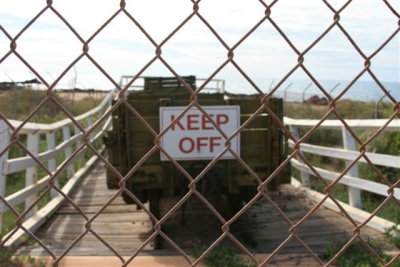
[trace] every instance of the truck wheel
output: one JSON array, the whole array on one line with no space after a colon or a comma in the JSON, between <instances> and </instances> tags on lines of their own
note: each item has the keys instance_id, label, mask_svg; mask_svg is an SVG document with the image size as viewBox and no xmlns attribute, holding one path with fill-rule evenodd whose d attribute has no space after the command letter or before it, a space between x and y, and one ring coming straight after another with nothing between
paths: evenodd
<instances>
[{"instance_id":1,"label":"truck wheel","mask_svg":"<svg viewBox=\"0 0 400 267\"><path fill-rule=\"evenodd\" d=\"M234 216L242 207L242 199L241 194L229 194L228 197L228 202L230 209L230 217Z\"/></svg>"},{"instance_id":2,"label":"truck wheel","mask_svg":"<svg viewBox=\"0 0 400 267\"><path fill-rule=\"evenodd\" d=\"M128 204L133 204L135 203L132 198L130 198L128 194L125 192L123 192L122 195L122 197L125 203Z\"/></svg>"}]
</instances>

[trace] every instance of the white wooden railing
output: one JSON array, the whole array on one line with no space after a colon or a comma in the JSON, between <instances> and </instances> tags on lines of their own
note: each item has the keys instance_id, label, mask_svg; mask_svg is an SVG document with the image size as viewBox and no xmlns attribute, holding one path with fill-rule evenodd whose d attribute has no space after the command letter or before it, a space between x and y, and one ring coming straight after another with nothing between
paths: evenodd
<instances>
[{"instance_id":1,"label":"white wooden railing","mask_svg":"<svg viewBox=\"0 0 400 267\"><path fill-rule=\"evenodd\" d=\"M47 168L54 173L62 163L57 166L56 156L63 152L66 159L71 155L73 146L81 143L82 134L69 118L52 124L26 123L18 134L27 135L27 148L43 163L47 163ZM9 159L7 151L0 156L0 194L13 207L23 202L27 208L31 205L39 192L49 186L50 176L38 177L37 162L29 156ZM361 210L362 205L361 190L384 196L387 196L388 186L383 184L363 179L358 173L357 163L340 179L340 184L347 185L349 197L349 204L341 203L355 219L362 222L370 215ZM344 147L340 148L327 147L303 143L300 146L301 152L310 153L321 156L342 159L348 162L353 161L359 154L354 140L340 121L328 120L319 125L319 129L341 129ZM51 195L51 201L39 210L34 209L24 218L23 227L33 232L44 223L64 202L65 198L53 189ZM304 189L310 197L321 200L326 196L310 189L310 175L314 174L309 167L298 159L291 159L292 167L300 171L301 175L301 184L296 179L292 179L293 184ZM73 164L69 164L67 168L67 177L68 181L62 188L63 193L69 194L80 179L88 170L98 157L93 156L81 169L75 170ZM73 119L87 125L86 129L90 129L93 124L110 106L113 93L109 94L99 106ZM7 182L7 175L25 170L26 186L21 190L5 197L5 190ZM367 156L375 165L400 168L400 156L389 155L367 152ZM385 124L387 120L346 120L347 124L353 129L370 130L377 130ZM317 124L319 120L298 120L285 118L284 123L288 125L295 136L299 133L299 128L310 128ZM4 150L10 143L10 129L4 121L0 121L0 151ZM382 231L386 228L391 227L393 223L375 216L368 224ZM7 241L6 245L16 244L26 231L16 229L4 237ZM315 168L324 179L332 181L341 174L320 168ZM90 142L94 142L99 139L111 124L110 117L95 134L91 137ZM400 120L395 120L386 126L386 131L400 131ZM39 143L41 136L45 136L47 146L47 150L39 153ZM0 228L1 226L3 213L10 208L0 200ZM323 203L330 208L338 210L335 204L328 200ZM57 144L56 138L57 130L62 133L63 140ZM400 200L400 188L395 188L393 196ZM23 122L10 120L13 127L17 127ZM358 162L366 162L362 157ZM288 144L293 147L293 141Z\"/></svg>"},{"instance_id":2,"label":"white wooden railing","mask_svg":"<svg viewBox=\"0 0 400 267\"><path fill-rule=\"evenodd\" d=\"M371 193L387 197L389 188L388 185L364 179L359 175L358 168L358 163L367 162L362 156L355 165L340 179L339 183L347 187L349 199L349 203L341 203L356 221L363 223L370 215L362 210L362 198L361 191L367 191ZM329 129L340 130L343 142L343 148L328 147L304 143L299 144L301 153L309 153L320 156L344 160L348 164L356 159L360 154L356 147L356 143L352 135L348 131L341 121L337 120L325 120L318 128L322 130ZM302 187L310 197L321 200L326 196L311 189L310 176L315 174L300 158L290 160L292 167L300 172L299 179L292 179L292 184L298 187ZM390 167L400 169L400 155L390 155L367 152L366 155L374 165ZM379 120L346 120L346 123L354 130L372 130L376 131L384 126L388 120ZM319 120L301 120L285 118L284 122L290 129L293 135L299 138L299 128L308 129L318 124ZM367 224L381 231L394 225L394 223L375 216L371 221ZM328 181L332 181L338 178L340 173L321 168L315 167L320 176ZM400 119L391 121L385 128L385 131L400 131ZM339 211L338 207L329 199L323 203L330 208ZM400 200L400 188L394 188L394 197ZM294 142L290 140L289 147L294 148Z\"/></svg>"},{"instance_id":3,"label":"white wooden railing","mask_svg":"<svg viewBox=\"0 0 400 267\"><path fill-rule=\"evenodd\" d=\"M63 161L57 165L57 155L64 154L66 160L73 154L73 147L77 148L81 144L83 135L79 128L73 123L71 119L65 119L52 124L32 123L27 123L18 131L19 135L26 135L26 147L31 153L53 173L62 165L67 161ZM8 158L8 149L0 158L0 196L4 197L7 203L13 207L21 203L25 203L25 208L30 207L34 202L40 192L49 187L50 176L38 177L38 165L36 161L29 156L14 158ZM50 217L65 200L63 196L55 190L53 188L50 193L51 200L42 208L38 211L37 204L24 218L23 223L23 227L31 231L35 231L39 227ZM79 170L75 170L73 162L82 156L84 152L82 151L66 166L67 182L61 189L64 194L69 194L80 179L86 173L96 160L98 156L94 156L85 162ZM110 108L114 91L111 91L109 95L95 108L81 115L73 118L78 122L87 130ZM25 171L25 187L22 189L5 197L5 191L7 184L7 176L14 173ZM11 142L10 137L11 133L10 128L4 121L0 120L0 152L4 150ZM103 121L96 129L90 137L88 142L92 143L100 139L107 128L111 127L111 115L107 120ZM6 245L9 246L18 243L20 238L24 235L26 231L15 229L4 236L2 240L7 239ZM0 230L2 226L3 214L10 208L0 200ZM15 129L21 125L22 121L8 120ZM39 145L44 142L46 143L46 151L39 153ZM62 140L58 141L56 136L62 136ZM59 185L58 181L54 181L56 185Z\"/></svg>"}]
</instances>

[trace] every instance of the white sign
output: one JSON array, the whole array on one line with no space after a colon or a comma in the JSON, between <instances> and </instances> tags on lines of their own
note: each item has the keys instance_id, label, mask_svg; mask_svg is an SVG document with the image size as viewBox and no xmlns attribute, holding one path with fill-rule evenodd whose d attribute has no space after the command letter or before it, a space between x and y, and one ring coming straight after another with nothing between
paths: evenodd
<instances>
[{"instance_id":1,"label":"white sign","mask_svg":"<svg viewBox=\"0 0 400 267\"><path fill-rule=\"evenodd\" d=\"M196 107L193 107L189 110L175 123L171 125L174 120L181 115L186 107L160 107L160 132L169 127L170 127L160 140L161 146L170 156L176 160L202 160L215 158L219 153L225 149L225 144L226 140L222 134L217 130L212 122L213 121L227 137L233 134L236 129L240 127L240 106L202 106L212 121L208 117ZM238 133L231 141L231 149L240 157L240 137ZM227 151L220 159L233 159L233 154ZM170 160L161 152L161 160L164 161Z\"/></svg>"}]
</instances>

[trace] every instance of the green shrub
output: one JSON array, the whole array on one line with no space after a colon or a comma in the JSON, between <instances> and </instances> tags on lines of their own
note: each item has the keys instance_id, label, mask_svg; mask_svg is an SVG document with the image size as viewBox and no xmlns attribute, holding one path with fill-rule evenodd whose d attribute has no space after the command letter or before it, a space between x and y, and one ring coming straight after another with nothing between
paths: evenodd
<instances>
[{"instance_id":1,"label":"green shrub","mask_svg":"<svg viewBox=\"0 0 400 267\"><path fill-rule=\"evenodd\" d=\"M228 267L251 267L256 266L253 264L245 263L243 258L240 255L237 250L235 250L232 246L228 245L223 245L210 252L205 258L204 262L207 266L212 267L220 267L224 266ZM207 248L206 246L201 246L194 252L193 257L197 258L201 256Z\"/></svg>"},{"instance_id":2,"label":"green shrub","mask_svg":"<svg viewBox=\"0 0 400 267\"><path fill-rule=\"evenodd\" d=\"M355 239L350 245L336 260L334 263L336 266L343 267L373 267L382 265L375 255L371 253L363 243L359 239ZM347 243L350 239L344 239L334 243L330 243L327 248L327 255L326 259L328 260L335 256ZM379 246L379 243L375 240L371 239L366 241L370 247L372 247L375 251L385 262L389 262L391 258L384 254L382 250ZM392 266L395 267L400 267L400 261L397 260Z\"/></svg>"},{"instance_id":3,"label":"green shrub","mask_svg":"<svg viewBox=\"0 0 400 267\"><path fill-rule=\"evenodd\" d=\"M398 248L400 248L400 224L397 224L389 228L385 229L385 236L388 241L393 244Z\"/></svg>"},{"instance_id":4,"label":"green shrub","mask_svg":"<svg viewBox=\"0 0 400 267\"><path fill-rule=\"evenodd\" d=\"M0 245L0 267L44 267L45 263L40 261L38 262L33 258L31 256L25 255L14 256L14 251L12 251L12 249L4 247ZM1 237L0 235L0 239L1 241Z\"/></svg>"}]
</instances>

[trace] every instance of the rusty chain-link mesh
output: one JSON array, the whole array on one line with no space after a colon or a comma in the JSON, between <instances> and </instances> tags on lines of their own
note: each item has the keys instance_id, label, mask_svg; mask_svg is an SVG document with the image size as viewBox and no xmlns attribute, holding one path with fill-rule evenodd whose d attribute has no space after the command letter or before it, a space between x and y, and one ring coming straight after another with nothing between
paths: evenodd
<instances>
[{"instance_id":1,"label":"rusty chain-link mesh","mask_svg":"<svg viewBox=\"0 0 400 267\"><path fill-rule=\"evenodd\" d=\"M399 258L399 252L389 260L383 259L360 235L361 228L382 209L388 201L395 201L399 205L399 201L393 196L394 188L400 185L400 180L392 185L374 165L366 154L366 147L375 140L392 120L399 117L400 102L393 97L370 68L377 54L392 40L398 36L400 29L400 16L387 0L382 1L399 22L392 34L370 55L364 53L340 22L340 15L353 1L346 2L337 10L326 0L322 2L331 10L333 19L330 25L302 52L298 49L271 15L278 0L270 2L259 0L260 8L264 10L264 16L232 46L229 46L222 36L212 27L213 23L202 16L201 9L201 1L190 0L194 10L159 44L153 38L133 15L127 11L125 0L121 0L113 15L86 40L80 34L57 9L50 0L43 7L43 9L14 37L0 24L1 32L10 40L10 49L5 55L1 55L0 64L14 54L47 88L47 95L26 118L18 128L14 128L5 116L0 112L0 117L6 122L12 131L10 145L0 152L2 156L13 144L21 147L51 178L49 186L58 192L79 212L86 222L84 231L72 243L68 244L62 255L56 255L33 233L24 228L21 221L32 208L28 206L25 212L20 213L1 196L1 201L18 216L16 226L26 231L28 235L47 251L48 255L52 257L55 265L88 233L92 234L115 254L121 261L122 266L127 266L142 250L150 242L157 236L161 236L178 253L187 260L188 265L196 265L200 262L225 239L231 240L242 252L250 257L257 266L266 266L290 240L297 240L312 257L322 265L331 265L355 239L359 239L368 250L384 265L389 265ZM61 109L83 134L82 144L72 154L70 160L82 150L89 149L101 159L120 179L120 188L110 200L90 218L53 182L66 167L68 160L54 174L18 140L17 135L24 126L47 101L51 101ZM121 87L90 54L91 41L102 32L115 18L124 15L144 34L154 49L154 57L146 64L142 68L126 86ZM191 96L190 102L181 115L174 120L171 125L159 133L153 129L135 108L127 102L125 95L129 87L156 61L161 62L184 86ZM52 83L48 83L43 77L18 51L19 40L42 15L51 11L65 24L82 45L82 52ZM71 113L55 96L54 90L57 84L82 58L86 58L119 90L116 103L89 130L85 130L74 118ZM212 73L200 87L194 90L183 80L163 56L163 46L179 32L183 26L196 16L217 39L222 47L226 49L227 57ZM160 146L160 139L191 107L196 107L212 122L214 126L226 140L225 149L204 168L196 177L192 176ZM237 70L258 93L260 102L258 110L230 136L226 136L214 121L197 101L197 96L216 75L229 64ZM89 143L89 137L102 122L120 106L124 106L140 120L154 138L154 145L132 168L125 176L121 175L95 147ZM263 24L271 24L297 56L297 64L265 94L235 60L235 50ZM188 191L171 210L158 220L140 200L125 187L126 180L152 155L158 151L162 152L189 182ZM230 147L230 141L261 112L267 112L274 122L294 143L294 148L285 161L267 178L259 177ZM295 137L284 124L282 120L267 106L269 99L295 71L300 69L305 73L329 101L329 109L316 125L299 138ZM228 150L258 184L257 193L237 214L227 221L218 212L197 189L196 185L221 157ZM123 191L149 215L154 224L154 232L128 259L124 258L91 227L92 223ZM303 62L309 53L332 29L339 29L354 49L364 60L364 67L336 97L332 97ZM333 182L327 183L300 150L300 145L331 115L339 119L359 145L359 154L341 173ZM393 112L385 125L364 142L360 140L346 121L336 110L336 102L367 72L394 106ZM266 186L287 166L293 157L299 157L311 169L313 173L325 186L325 198L297 222L292 221L265 191ZM163 232L161 225L193 195L197 196L222 224L222 234L206 250L198 259L194 260ZM388 196L366 221L360 224L354 220L331 194L332 189L341 179L361 158L365 159L383 183L388 184ZM273 207L280 216L282 221L290 226L286 238L276 249L263 259L256 258L230 231L230 226L252 206L260 197ZM353 236L336 255L326 262L322 259L297 235L296 230L313 215L326 199L331 199L353 226ZM33 204L38 203L39 198Z\"/></svg>"}]
</instances>

